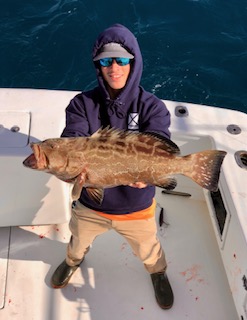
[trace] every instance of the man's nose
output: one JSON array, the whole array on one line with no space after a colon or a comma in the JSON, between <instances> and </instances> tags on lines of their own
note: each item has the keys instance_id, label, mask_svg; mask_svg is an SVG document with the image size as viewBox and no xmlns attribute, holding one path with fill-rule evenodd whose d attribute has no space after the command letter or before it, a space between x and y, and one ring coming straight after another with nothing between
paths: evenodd
<instances>
[{"instance_id":1,"label":"man's nose","mask_svg":"<svg viewBox=\"0 0 247 320\"><path fill-rule=\"evenodd\" d=\"M113 68L118 68L119 66L114 58L111 66Z\"/></svg>"}]
</instances>

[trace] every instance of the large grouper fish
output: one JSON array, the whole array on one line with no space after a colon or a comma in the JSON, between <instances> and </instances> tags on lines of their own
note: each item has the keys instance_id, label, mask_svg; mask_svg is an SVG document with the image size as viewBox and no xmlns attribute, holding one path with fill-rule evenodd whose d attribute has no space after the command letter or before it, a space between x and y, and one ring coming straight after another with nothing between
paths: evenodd
<instances>
[{"instance_id":1,"label":"large grouper fish","mask_svg":"<svg viewBox=\"0 0 247 320\"><path fill-rule=\"evenodd\" d=\"M68 181L74 184L72 191L72 199L75 200L79 198L82 188L85 187L90 197L98 203L101 203L104 195L104 189L124 185L130 185L136 182L142 182L170 190L176 188L176 181L174 175L181 174L190 178L202 187L211 191L217 191L221 165L226 154L226 151L212 150L208 150L183 156L180 155L180 151L178 146L170 140L154 133L136 133L128 131L122 131L112 128L100 129L91 136L87 137L76 137L48 139L41 142L29 144L34 152L22 162L26 167L47 172L64 181Z\"/></svg>"}]
</instances>

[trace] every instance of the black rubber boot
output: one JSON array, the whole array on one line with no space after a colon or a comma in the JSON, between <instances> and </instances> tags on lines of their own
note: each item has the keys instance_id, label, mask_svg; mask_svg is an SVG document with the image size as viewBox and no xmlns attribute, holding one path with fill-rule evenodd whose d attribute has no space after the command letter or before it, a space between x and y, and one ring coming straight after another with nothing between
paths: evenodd
<instances>
[{"instance_id":1,"label":"black rubber boot","mask_svg":"<svg viewBox=\"0 0 247 320\"><path fill-rule=\"evenodd\" d=\"M153 284L155 295L158 305L163 309L169 309L172 307L174 300L173 292L167 276L165 272L158 272L160 273L155 273L151 274L151 277Z\"/></svg>"},{"instance_id":2,"label":"black rubber boot","mask_svg":"<svg viewBox=\"0 0 247 320\"><path fill-rule=\"evenodd\" d=\"M53 274L53 275L51 279L51 284L53 288L61 288L65 287L68 283L70 279L74 273L78 268L80 265L81 264L74 266L69 266L66 262L66 260L64 260L57 268Z\"/></svg>"}]
</instances>

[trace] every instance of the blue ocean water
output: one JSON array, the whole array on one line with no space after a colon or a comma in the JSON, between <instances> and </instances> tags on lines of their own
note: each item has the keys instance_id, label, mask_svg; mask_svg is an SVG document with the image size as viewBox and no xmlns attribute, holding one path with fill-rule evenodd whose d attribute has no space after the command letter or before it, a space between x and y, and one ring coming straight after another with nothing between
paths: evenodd
<instances>
[{"instance_id":1,"label":"blue ocean water","mask_svg":"<svg viewBox=\"0 0 247 320\"><path fill-rule=\"evenodd\" d=\"M15 87L77 90L87 90L96 85L95 73L91 58L91 49L96 36L105 28L116 22L126 25L136 36L142 51L144 62L144 70L141 85L161 98L223 107L247 112L247 10L247 1L243 0L228 1L224 0L139 0L133 1L61 0L10 0L2 1L0 13L0 56L1 60L0 87Z\"/></svg>"}]
</instances>

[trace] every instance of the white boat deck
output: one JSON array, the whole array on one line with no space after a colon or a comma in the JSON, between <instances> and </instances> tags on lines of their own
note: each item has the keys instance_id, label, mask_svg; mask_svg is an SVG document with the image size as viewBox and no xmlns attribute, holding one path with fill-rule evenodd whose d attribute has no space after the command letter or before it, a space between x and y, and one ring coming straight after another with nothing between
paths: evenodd
<instances>
[{"instance_id":1,"label":"white boat deck","mask_svg":"<svg viewBox=\"0 0 247 320\"><path fill-rule=\"evenodd\" d=\"M167 256L168 266L168 275L174 291L175 301L173 308L167 311L160 309L155 300L150 276L143 267L141 262L134 256L125 240L113 231L111 231L96 239L84 262L74 275L68 286L62 289L52 289L50 285L50 277L57 266L65 257L66 243L69 239L67 224L47 226L11 227L10 234L10 244L6 288L4 299L4 307L0 312L1 319L36 320L65 320L69 319L92 320L107 320L111 319L126 320L176 319L183 320L197 320L202 319L233 320L238 319L228 283L219 252L214 232L206 205L202 199L203 193L198 189L192 190L192 197L188 198L161 194L159 189L157 193L157 202L165 208L165 221L170 224L159 229L159 235ZM1 240L1 253L6 254L6 248ZM4 228L5 238L10 228ZM157 205L157 219L160 210ZM5 258L1 263L6 263Z\"/></svg>"},{"instance_id":2,"label":"white boat deck","mask_svg":"<svg viewBox=\"0 0 247 320\"><path fill-rule=\"evenodd\" d=\"M234 111L190 104L165 101L171 113L171 124L172 140L180 146L183 154L209 149L219 149L227 151L227 155L223 163L219 186L226 212L221 232L218 224L216 210L209 193L185 177L178 177L177 191L190 193L192 197L185 197L161 194L161 189L157 189L156 199L158 204L156 214L159 236L166 254L168 265L167 272L174 292L175 300L173 308L169 310L162 310L156 302L150 277L139 260L134 256L125 239L112 231L97 238L83 263L74 275L66 288L53 290L50 285L50 279L55 269L65 257L66 245L70 236L68 225L70 210L70 201L68 185L49 175L24 168L21 163L31 152L28 142L59 136L64 126L64 109L76 92L19 89L0 89L0 194L0 319L35 320L169 320L247 320L247 195L246 191L247 179L247 115ZM160 207L164 208L166 224L160 227L158 223ZM242 167L238 165L235 158L236 152L240 152Z\"/></svg>"}]
</instances>

